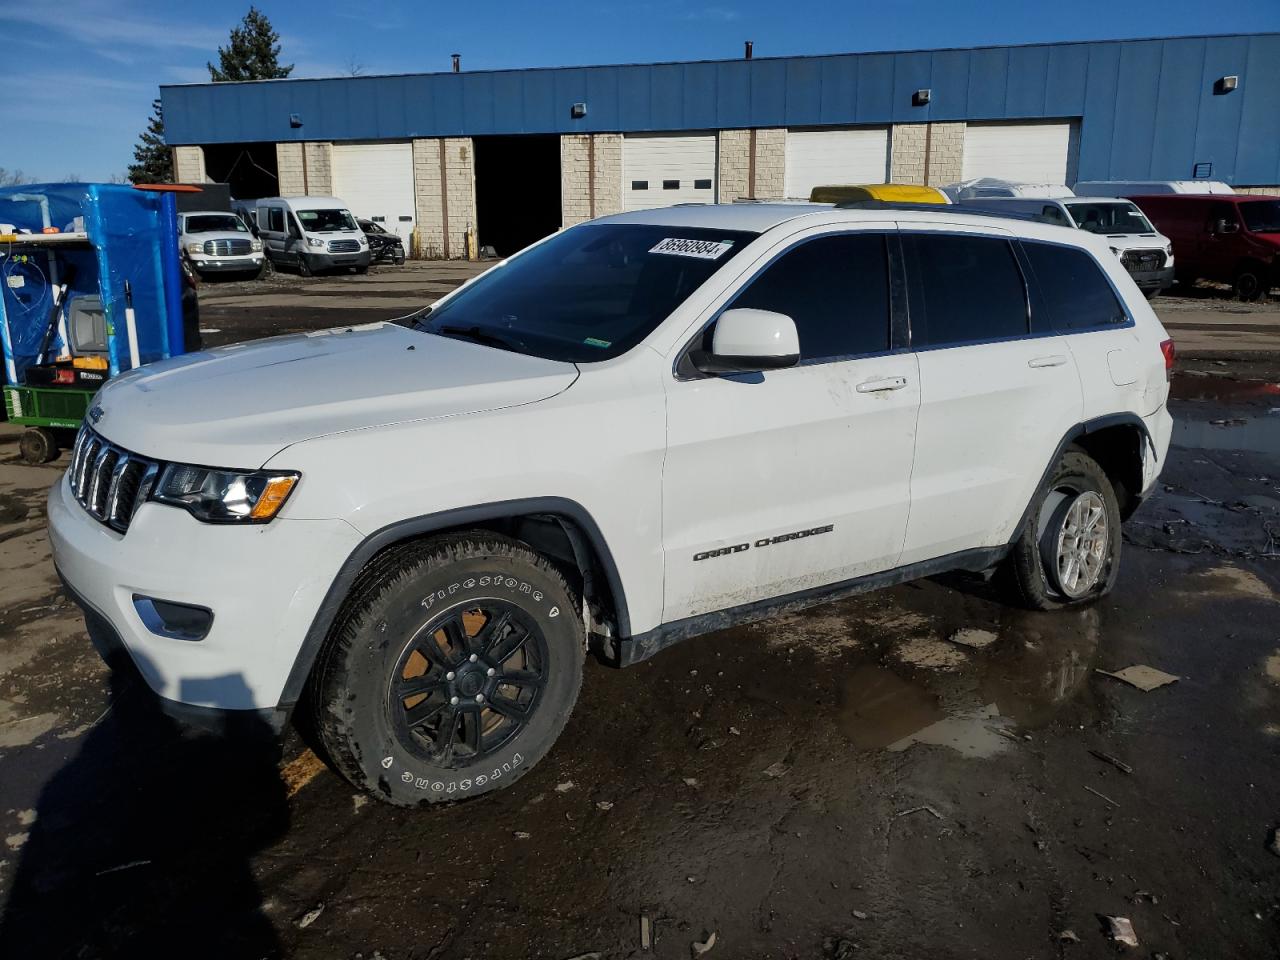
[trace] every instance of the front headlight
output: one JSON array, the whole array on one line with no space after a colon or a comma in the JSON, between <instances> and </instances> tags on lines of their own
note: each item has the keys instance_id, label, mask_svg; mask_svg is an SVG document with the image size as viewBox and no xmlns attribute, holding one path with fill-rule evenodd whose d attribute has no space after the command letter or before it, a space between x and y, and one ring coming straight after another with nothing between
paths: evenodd
<instances>
[{"instance_id":1,"label":"front headlight","mask_svg":"<svg viewBox=\"0 0 1280 960\"><path fill-rule=\"evenodd\" d=\"M188 242L186 245L186 251L190 254L202 254L204 251L204 246L203 242L194 241L196 242Z\"/></svg>"},{"instance_id":2,"label":"front headlight","mask_svg":"<svg viewBox=\"0 0 1280 960\"><path fill-rule=\"evenodd\" d=\"M279 512L300 478L297 472L265 471L238 472L171 463L164 467L152 494L155 501L184 508L199 520L212 523L260 523L269 521Z\"/></svg>"},{"instance_id":3,"label":"front headlight","mask_svg":"<svg viewBox=\"0 0 1280 960\"><path fill-rule=\"evenodd\" d=\"M263 245L261 239L252 239L251 242L251 252L259 252L263 249Z\"/></svg>"},{"instance_id":4,"label":"front headlight","mask_svg":"<svg viewBox=\"0 0 1280 960\"><path fill-rule=\"evenodd\" d=\"M319 248L324 248L325 242L322 238L312 237L308 236L306 239L309 246Z\"/></svg>"},{"instance_id":5,"label":"front headlight","mask_svg":"<svg viewBox=\"0 0 1280 960\"><path fill-rule=\"evenodd\" d=\"M366 237L362 235L358 239L358 243L360 247L364 247L368 246L368 242Z\"/></svg>"}]
</instances>

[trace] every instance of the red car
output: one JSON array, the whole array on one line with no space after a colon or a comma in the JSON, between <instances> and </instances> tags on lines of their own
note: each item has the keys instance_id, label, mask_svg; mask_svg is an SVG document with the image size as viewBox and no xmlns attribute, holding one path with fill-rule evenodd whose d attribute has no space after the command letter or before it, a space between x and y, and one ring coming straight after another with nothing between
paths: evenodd
<instances>
[{"instance_id":1,"label":"red car","mask_svg":"<svg viewBox=\"0 0 1280 960\"><path fill-rule=\"evenodd\" d=\"M1177 281L1189 284L1200 278L1231 284L1237 298L1248 301L1265 297L1271 288L1280 286L1280 198L1262 196L1207 194L1170 194L1131 197L1158 229L1172 241Z\"/></svg>"}]
</instances>

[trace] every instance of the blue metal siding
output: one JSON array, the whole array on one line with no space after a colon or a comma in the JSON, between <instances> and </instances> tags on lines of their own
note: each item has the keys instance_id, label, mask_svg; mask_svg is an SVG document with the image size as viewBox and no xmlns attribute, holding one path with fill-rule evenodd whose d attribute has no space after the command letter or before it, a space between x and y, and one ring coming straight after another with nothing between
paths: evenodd
<instances>
[{"instance_id":1,"label":"blue metal siding","mask_svg":"<svg viewBox=\"0 0 1280 960\"><path fill-rule=\"evenodd\" d=\"M170 144L305 140L342 141L490 134L707 130L773 126L862 125L931 121L1080 118L1079 178L1191 178L1195 163L1212 162L1213 178L1235 183L1280 184L1280 34L1253 35L704 62L172 86L161 88ZM1229 73L1241 77L1238 91L1215 96L1213 82ZM911 94L922 87L933 90L929 106L912 106ZM574 120L569 109L574 102L587 103L587 117ZM289 114L299 114L304 126L291 129Z\"/></svg>"}]
</instances>

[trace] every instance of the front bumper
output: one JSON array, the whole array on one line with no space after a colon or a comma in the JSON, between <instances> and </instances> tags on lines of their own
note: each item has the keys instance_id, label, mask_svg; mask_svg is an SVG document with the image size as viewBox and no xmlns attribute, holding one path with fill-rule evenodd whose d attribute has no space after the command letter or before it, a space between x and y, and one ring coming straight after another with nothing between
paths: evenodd
<instances>
[{"instance_id":1,"label":"front bumper","mask_svg":"<svg viewBox=\"0 0 1280 960\"><path fill-rule=\"evenodd\" d=\"M236 272L247 272L260 270L264 261L264 256L261 252L245 256L211 257L198 257L189 254L193 268L199 273Z\"/></svg>"},{"instance_id":2,"label":"front bumper","mask_svg":"<svg viewBox=\"0 0 1280 960\"><path fill-rule=\"evenodd\" d=\"M248 526L203 524L182 510L156 503L142 504L124 536L95 520L74 500L64 476L51 488L48 501L49 530L55 566L85 612L90 633L102 653L123 649L150 689L174 710L274 711L292 706L281 702L285 684L311 623L340 567L362 539L353 527L341 520L306 521L278 518L269 524ZM210 608L215 616L206 637L196 642L149 631L134 605L135 595Z\"/></svg>"},{"instance_id":3,"label":"front bumper","mask_svg":"<svg viewBox=\"0 0 1280 960\"><path fill-rule=\"evenodd\" d=\"M367 267L370 263L370 251L366 248L354 253L329 253L322 251L309 251L303 254L312 270L321 270L339 267Z\"/></svg>"},{"instance_id":4,"label":"front bumper","mask_svg":"<svg viewBox=\"0 0 1280 960\"><path fill-rule=\"evenodd\" d=\"M1145 292L1152 291L1159 292L1172 286L1174 282L1174 268L1170 266L1162 269L1147 271L1130 271L1130 275L1138 287Z\"/></svg>"}]
</instances>

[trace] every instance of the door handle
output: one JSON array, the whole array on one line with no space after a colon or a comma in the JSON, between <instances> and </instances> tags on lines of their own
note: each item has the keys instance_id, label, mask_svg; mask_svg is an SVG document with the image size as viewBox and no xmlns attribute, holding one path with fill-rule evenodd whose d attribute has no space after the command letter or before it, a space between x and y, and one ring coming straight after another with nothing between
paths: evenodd
<instances>
[{"instance_id":1,"label":"door handle","mask_svg":"<svg viewBox=\"0 0 1280 960\"><path fill-rule=\"evenodd\" d=\"M890 378L873 379L859 383L856 387L857 392L866 393L892 391L901 389L907 386L907 381L905 377L888 377Z\"/></svg>"},{"instance_id":2,"label":"door handle","mask_svg":"<svg viewBox=\"0 0 1280 960\"><path fill-rule=\"evenodd\" d=\"M1051 355L1049 356L1037 357L1028 361L1028 366L1034 368L1055 367L1067 364L1067 357L1064 355Z\"/></svg>"}]
</instances>

